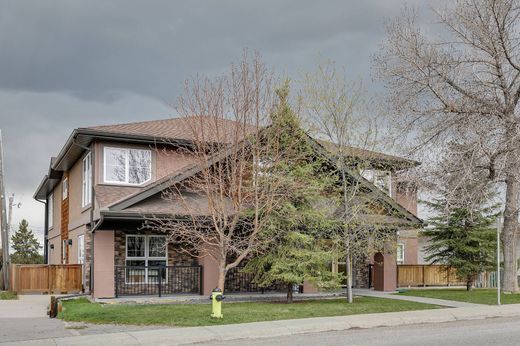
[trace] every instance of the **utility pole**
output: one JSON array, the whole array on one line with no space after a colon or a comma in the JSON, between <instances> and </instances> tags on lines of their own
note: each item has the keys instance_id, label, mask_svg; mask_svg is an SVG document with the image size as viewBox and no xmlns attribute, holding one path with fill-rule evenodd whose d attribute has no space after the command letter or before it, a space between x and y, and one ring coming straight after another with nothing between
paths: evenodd
<instances>
[{"instance_id":1,"label":"utility pole","mask_svg":"<svg viewBox=\"0 0 520 346\"><path fill-rule=\"evenodd\" d=\"M1 129L0 132L0 222L0 231L2 236L1 238L2 242L3 258L2 272L3 276L3 289L9 289L9 247L8 228L8 223L6 209L6 198L4 182L4 164L3 153L2 140Z\"/></svg>"}]
</instances>

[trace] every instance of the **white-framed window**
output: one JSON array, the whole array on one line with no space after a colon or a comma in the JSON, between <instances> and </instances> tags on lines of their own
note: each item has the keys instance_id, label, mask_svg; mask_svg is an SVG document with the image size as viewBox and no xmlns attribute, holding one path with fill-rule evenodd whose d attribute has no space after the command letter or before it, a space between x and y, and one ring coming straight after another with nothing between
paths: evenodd
<instances>
[{"instance_id":1,"label":"white-framed window","mask_svg":"<svg viewBox=\"0 0 520 346\"><path fill-rule=\"evenodd\" d=\"M69 240L66 239L62 240L62 264L67 264L67 257L68 245L68 241Z\"/></svg>"},{"instance_id":2,"label":"white-framed window","mask_svg":"<svg viewBox=\"0 0 520 346\"><path fill-rule=\"evenodd\" d=\"M403 264L404 262L405 245L402 243L398 243L397 246L396 256L397 264Z\"/></svg>"},{"instance_id":3,"label":"white-framed window","mask_svg":"<svg viewBox=\"0 0 520 346\"><path fill-rule=\"evenodd\" d=\"M82 176L82 207L87 207L91 202L92 193L91 195L92 186L92 163L91 154L90 152L84 157L83 162L82 171L83 175Z\"/></svg>"},{"instance_id":4,"label":"white-framed window","mask_svg":"<svg viewBox=\"0 0 520 346\"><path fill-rule=\"evenodd\" d=\"M65 178L62 183L62 199L64 200L68 198L68 178Z\"/></svg>"},{"instance_id":5,"label":"white-framed window","mask_svg":"<svg viewBox=\"0 0 520 346\"><path fill-rule=\"evenodd\" d=\"M50 229L53 227L53 223L54 201L54 193L52 192L48 195L47 204L47 211L48 225L48 229Z\"/></svg>"},{"instance_id":6,"label":"white-framed window","mask_svg":"<svg viewBox=\"0 0 520 346\"><path fill-rule=\"evenodd\" d=\"M162 282L167 282L167 269L161 271L159 267L167 267L167 249L166 236L158 235L126 235L126 242L125 281L127 284L140 283L153 283L158 282L160 274Z\"/></svg>"},{"instance_id":7,"label":"white-framed window","mask_svg":"<svg viewBox=\"0 0 520 346\"><path fill-rule=\"evenodd\" d=\"M84 264L85 262L85 250L84 235L78 235L77 240L78 241L77 248L78 254L77 252L78 258L78 264Z\"/></svg>"},{"instance_id":8,"label":"white-framed window","mask_svg":"<svg viewBox=\"0 0 520 346\"><path fill-rule=\"evenodd\" d=\"M387 171L381 171L368 169L362 171L361 174L362 176L388 195L391 196L391 188L392 190L391 181L391 172Z\"/></svg>"},{"instance_id":9,"label":"white-framed window","mask_svg":"<svg viewBox=\"0 0 520 346\"><path fill-rule=\"evenodd\" d=\"M151 150L143 149L117 148L111 147L104 147L104 183L140 185L150 180L151 178L151 169L152 157Z\"/></svg>"}]
</instances>

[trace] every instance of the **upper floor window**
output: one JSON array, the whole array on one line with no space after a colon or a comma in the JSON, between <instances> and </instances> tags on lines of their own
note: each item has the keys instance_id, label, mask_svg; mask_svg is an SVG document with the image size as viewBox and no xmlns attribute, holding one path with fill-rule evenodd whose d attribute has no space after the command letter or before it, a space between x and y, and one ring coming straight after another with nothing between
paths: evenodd
<instances>
[{"instance_id":1,"label":"upper floor window","mask_svg":"<svg viewBox=\"0 0 520 346\"><path fill-rule=\"evenodd\" d=\"M90 152L83 158L83 166L82 171L83 175L82 180L82 208L90 204L92 195L91 193L92 187L92 165L91 154Z\"/></svg>"},{"instance_id":2,"label":"upper floor window","mask_svg":"<svg viewBox=\"0 0 520 346\"><path fill-rule=\"evenodd\" d=\"M374 170L368 169L370 170L363 170L361 173L362 176L388 195L391 196L391 173L388 171L380 171Z\"/></svg>"},{"instance_id":3,"label":"upper floor window","mask_svg":"<svg viewBox=\"0 0 520 346\"><path fill-rule=\"evenodd\" d=\"M68 198L68 178L65 178L62 183L62 199L64 200Z\"/></svg>"},{"instance_id":4,"label":"upper floor window","mask_svg":"<svg viewBox=\"0 0 520 346\"><path fill-rule=\"evenodd\" d=\"M137 185L145 183L151 179L151 150L139 149L119 148L105 147L104 152L104 183L116 183Z\"/></svg>"},{"instance_id":5,"label":"upper floor window","mask_svg":"<svg viewBox=\"0 0 520 346\"><path fill-rule=\"evenodd\" d=\"M53 217L54 197L54 193L51 192L48 196L47 203L47 211L48 227L49 229L53 227Z\"/></svg>"}]
</instances>

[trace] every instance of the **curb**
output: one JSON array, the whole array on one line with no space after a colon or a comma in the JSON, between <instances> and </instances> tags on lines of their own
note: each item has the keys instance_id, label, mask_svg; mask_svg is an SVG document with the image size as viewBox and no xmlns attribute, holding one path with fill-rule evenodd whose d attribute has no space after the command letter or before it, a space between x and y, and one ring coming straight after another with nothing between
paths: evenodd
<instances>
[{"instance_id":1,"label":"curb","mask_svg":"<svg viewBox=\"0 0 520 346\"><path fill-rule=\"evenodd\" d=\"M502 317L520 317L520 303L502 306L486 306L424 310L356 315L299 319L223 325L219 326L176 328L104 334L87 335L25 341L9 343L0 343L2 345L111 345L117 344L130 345L179 345L196 343L285 336L298 334L373 328L420 324L475 320Z\"/></svg>"}]
</instances>

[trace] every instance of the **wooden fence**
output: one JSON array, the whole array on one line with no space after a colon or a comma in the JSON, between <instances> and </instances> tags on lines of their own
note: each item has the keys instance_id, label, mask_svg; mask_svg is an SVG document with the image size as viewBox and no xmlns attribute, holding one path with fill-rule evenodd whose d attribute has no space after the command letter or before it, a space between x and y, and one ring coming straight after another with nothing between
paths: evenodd
<instances>
[{"instance_id":1,"label":"wooden fence","mask_svg":"<svg viewBox=\"0 0 520 346\"><path fill-rule=\"evenodd\" d=\"M456 270L452 268L449 271L446 266L440 265L397 265L397 279L398 287L419 286L447 286L454 285L452 286L466 285L456 275Z\"/></svg>"},{"instance_id":2,"label":"wooden fence","mask_svg":"<svg viewBox=\"0 0 520 346\"><path fill-rule=\"evenodd\" d=\"M82 264L58 265L37 265L33 264L27 265L13 264L11 266L10 277L11 290L20 294L27 293L68 293L81 292L83 288L82 285Z\"/></svg>"}]
</instances>

